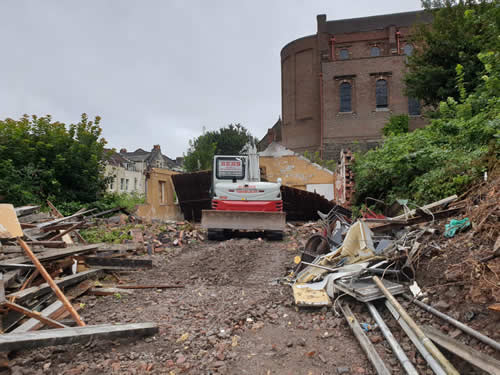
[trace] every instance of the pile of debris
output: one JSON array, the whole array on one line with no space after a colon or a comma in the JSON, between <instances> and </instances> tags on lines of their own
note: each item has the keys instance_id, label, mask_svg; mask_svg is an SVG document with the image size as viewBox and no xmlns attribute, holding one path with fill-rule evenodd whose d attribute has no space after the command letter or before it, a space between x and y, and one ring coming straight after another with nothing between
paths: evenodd
<instances>
[{"instance_id":1,"label":"pile of debris","mask_svg":"<svg viewBox=\"0 0 500 375\"><path fill-rule=\"evenodd\" d=\"M392 334L378 310L384 306L388 309L433 371L438 374L458 374L456 369L434 344L443 348L475 366L489 373L500 373L500 361L460 342L453 337L429 327L421 327L409 314L395 296L401 295L414 305L442 319L455 328L470 335L493 350L500 350L500 343L459 321L459 316L450 316L427 304L430 296L425 287L429 278L439 279L444 277L453 282L462 281L465 290L470 290L468 297L486 305L483 309L499 311L500 294L500 261L500 244L498 220L500 179L488 185L488 191L479 191L467 198L454 196L411 210L401 201L405 213L396 217L363 218L354 222L334 208L326 215L319 213L323 230L310 236L300 257L295 258L296 267L284 282L292 287L295 305L305 307L332 307L336 314L341 311L378 374L389 374L390 372L366 335L367 328L360 325L350 307L362 303L370 313L406 373L418 374L416 369ZM458 241L470 243L481 230L486 241L476 241L477 251L463 254L464 259L449 260L445 242ZM448 220L464 212L467 214L460 220ZM430 277L425 270L434 265L433 272ZM498 330L485 330L498 337ZM465 232L460 239L453 238L461 231ZM464 277L476 280L469 283L464 282ZM448 222L443 233L443 220ZM444 289L451 285L444 283Z\"/></svg>"},{"instance_id":2,"label":"pile of debris","mask_svg":"<svg viewBox=\"0 0 500 375\"><path fill-rule=\"evenodd\" d=\"M139 323L114 325L110 324L94 326L86 325L79 315L80 305L73 302L82 294L105 295L128 292L133 289L181 287L177 285L124 285L117 273L121 271L131 271L153 267L152 260L138 256L144 253L144 244L140 241L124 244L87 244L77 230L94 225L96 218L118 211L118 209L92 214L93 210L82 210L72 215L65 217L49 202L53 215L41 212L39 206L14 207L8 204L0 204L0 303L2 315L2 333L0 337L0 352L51 345L86 342L95 337L111 339L122 337L136 337L154 335L159 331L155 323ZM45 326L51 329L38 331ZM96 281L105 278L105 282ZM70 316L70 321L64 320ZM70 327L78 324L77 328Z\"/></svg>"}]
</instances>

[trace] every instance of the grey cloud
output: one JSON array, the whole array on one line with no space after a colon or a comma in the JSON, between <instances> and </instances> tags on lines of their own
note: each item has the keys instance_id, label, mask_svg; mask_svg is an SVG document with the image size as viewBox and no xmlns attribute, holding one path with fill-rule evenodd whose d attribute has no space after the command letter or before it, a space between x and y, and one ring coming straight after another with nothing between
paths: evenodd
<instances>
[{"instance_id":1,"label":"grey cloud","mask_svg":"<svg viewBox=\"0 0 500 375\"><path fill-rule=\"evenodd\" d=\"M419 9L421 4L416 0L376 2L366 0L348 3L336 1L232 1L226 0L204 1L103 0L67 1L3 0L0 4L0 37L3 53L0 59L0 118L20 116L24 113L41 115L52 114L55 119L69 123L78 121L80 114L85 111L89 116L101 115L105 138L111 147L148 148L157 143L161 144L163 151L171 157L180 156L188 148L188 140L200 134L203 126L211 130L237 121L260 138L276 120L281 112L280 91L280 49L289 41L315 32L317 14L326 13L329 19L347 18Z\"/></svg>"}]
</instances>

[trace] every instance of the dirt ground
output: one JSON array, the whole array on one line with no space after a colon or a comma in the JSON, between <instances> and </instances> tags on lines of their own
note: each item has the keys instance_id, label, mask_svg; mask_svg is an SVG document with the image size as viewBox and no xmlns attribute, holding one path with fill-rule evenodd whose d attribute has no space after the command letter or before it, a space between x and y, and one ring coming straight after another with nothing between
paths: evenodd
<instances>
[{"instance_id":1,"label":"dirt ground","mask_svg":"<svg viewBox=\"0 0 500 375\"><path fill-rule=\"evenodd\" d=\"M160 332L153 337L106 341L91 341L86 343L10 353L10 374L55 374L68 375L91 374L287 374L299 375L342 374L371 374L375 373L343 317L337 314L339 308L299 309L294 306L290 286L277 284L277 279L287 274L293 267L292 261L301 246L300 238L290 231L283 242L271 242L254 238L235 238L222 242L201 241L179 248L171 248L153 256L154 269L119 274L122 281L128 284L177 284L185 286L179 289L151 289L137 290L131 295L124 294L101 297L85 295L76 301L82 306L81 315L87 324L154 322L160 326ZM464 334L411 304L403 303L409 312L421 325L429 325L453 336L473 347L498 358L494 350ZM376 304L380 312L412 362L422 374L433 374L425 362L382 304ZM443 287L430 292L431 302L449 305L440 307L462 321L467 310L455 309L458 297L463 297L456 285L449 288L445 282ZM367 333L381 357L395 375L404 373L380 331L376 329ZM476 310L469 324L496 339L500 336L499 321ZM373 319L362 304L347 299L359 321L374 324ZM446 353L462 374L484 374L449 354ZM425 264L429 277L438 275L438 270L431 265ZM117 282L109 276L101 284ZM460 243L459 237L452 243Z\"/></svg>"},{"instance_id":2,"label":"dirt ground","mask_svg":"<svg viewBox=\"0 0 500 375\"><path fill-rule=\"evenodd\" d=\"M296 310L288 287L276 284L275 279L286 274L294 254L287 250L287 241L271 242L242 238L220 242L202 242L166 255L155 255L153 270L131 272L121 276L130 283L145 284L184 284L184 289L137 290L131 295L96 297L83 295L78 302L82 304L81 315L87 324L138 322L157 322L161 331L154 337L115 341L94 341L84 345L78 344L11 353L11 368L13 374L164 374L299 374L310 375L347 373L373 374L370 365L343 319L335 317L330 310Z\"/></svg>"}]
</instances>

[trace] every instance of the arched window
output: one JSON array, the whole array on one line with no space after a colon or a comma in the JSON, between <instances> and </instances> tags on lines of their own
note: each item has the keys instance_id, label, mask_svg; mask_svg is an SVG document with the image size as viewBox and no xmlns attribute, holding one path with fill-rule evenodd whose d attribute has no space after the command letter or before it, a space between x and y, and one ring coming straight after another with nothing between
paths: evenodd
<instances>
[{"instance_id":1,"label":"arched window","mask_svg":"<svg viewBox=\"0 0 500 375\"><path fill-rule=\"evenodd\" d=\"M347 82L343 82L340 86L340 112L351 112L352 110L351 92L352 90L351 84Z\"/></svg>"},{"instance_id":2,"label":"arched window","mask_svg":"<svg viewBox=\"0 0 500 375\"><path fill-rule=\"evenodd\" d=\"M340 50L339 56L341 60L344 60L349 59L349 50L344 48Z\"/></svg>"},{"instance_id":3,"label":"arched window","mask_svg":"<svg viewBox=\"0 0 500 375\"><path fill-rule=\"evenodd\" d=\"M376 108L387 108L388 106L388 98L387 81L384 79L380 79L376 81Z\"/></svg>"},{"instance_id":4,"label":"arched window","mask_svg":"<svg viewBox=\"0 0 500 375\"><path fill-rule=\"evenodd\" d=\"M421 113L420 102L415 98L409 97L408 100L408 111L410 116L419 116Z\"/></svg>"},{"instance_id":5,"label":"arched window","mask_svg":"<svg viewBox=\"0 0 500 375\"><path fill-rule=\"evenodd\" d=\"M373 46L370 51L370 55L373 57L381 56L380 55L380 48L376 46Z\"/></svg>"},{"instance_id":6,"label":"arched window","mask_svg":"<svg viewBox=\"0 0 500 375\"><path fill-rule=\"evenodd\" d=\"M404 48L403 49L405 55L410 56L412 55L413 51L413 46L410 44L405 44Z\"/></svg>"}]
</instances>

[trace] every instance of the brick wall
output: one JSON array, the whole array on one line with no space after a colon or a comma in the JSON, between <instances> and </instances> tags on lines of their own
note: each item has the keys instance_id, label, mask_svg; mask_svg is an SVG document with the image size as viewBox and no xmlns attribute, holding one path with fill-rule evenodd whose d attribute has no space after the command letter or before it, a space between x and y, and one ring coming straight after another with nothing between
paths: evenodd
<instances>
[{"instance_id":1,"label":"brick wall","mask_svg":"<svg viewBox=\"0 0 500 375\"><path fill-rule=\"evenodd\" d=\"M375 147L381 140L381 130L391 115L408 113L408 99L404 94L403 78L405 67L404 47L409 37L410 29L408 25L415 15L412 12L375 17L377 25L372 18L345 20L340 26L339 21L326 21L326 16L320 14L317 18L318 28L316 34L295 40L284 47L281 52L282 76L282 142L285 147L297 152L308 150L315 151L320 149L323 139L323 158L337 160L341 149L348 147L354 150ZM388 86L388 108L376 110L375 85L378 79L386 79ZM352 85L352 111L348 113L340 113L340 86L345 81ZM410 130L425 126L424 120L419 116L410 118ZM371 48L377 46L380 50L380 57L371 57ZM343 48L348 51L348 60L340 60L340 52ZM394 25L393 21L400 19L404 26ZM340 27L347 32L331 34Z\"/></svg>"}]
</instances>

